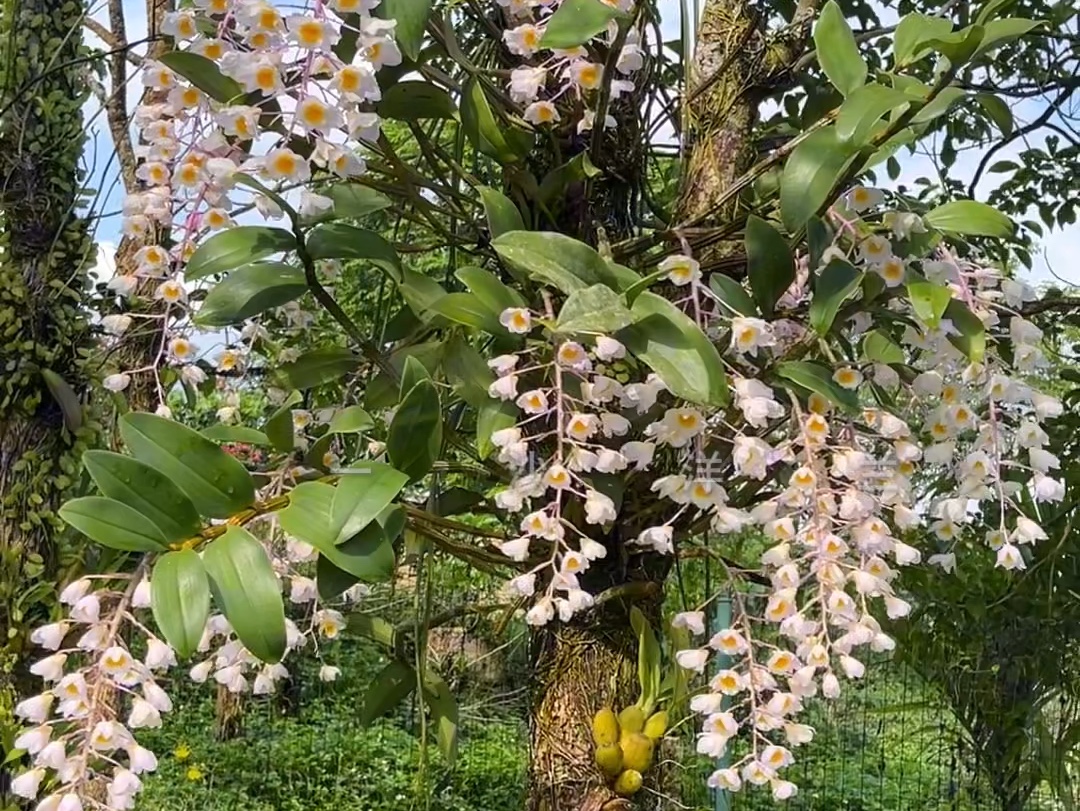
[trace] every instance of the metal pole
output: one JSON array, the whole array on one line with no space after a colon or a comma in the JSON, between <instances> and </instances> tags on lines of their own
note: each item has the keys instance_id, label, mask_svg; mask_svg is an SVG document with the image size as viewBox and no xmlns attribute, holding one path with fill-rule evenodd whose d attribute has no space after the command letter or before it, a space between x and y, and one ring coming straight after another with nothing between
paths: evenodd
<instances>
[{"instance_id":1,"label":"metal pole","mask_svg":"<svg viewBox=\"0 0 1080 811\"><path fill-rule=\"evenodd\" d=\"M732 615L731 597L725 592L714 603L713 610L710 615L710 633L714 634L731 627ZM714 811L732 811L732 796L730 792L714 788L713 792L714 804ZM729 668L731 664L730 657L719 653L715 658L716 671ZM727 751L717 761L717 768L727 768L730 764L730 755Z\"/></svg>"}]
</instances>

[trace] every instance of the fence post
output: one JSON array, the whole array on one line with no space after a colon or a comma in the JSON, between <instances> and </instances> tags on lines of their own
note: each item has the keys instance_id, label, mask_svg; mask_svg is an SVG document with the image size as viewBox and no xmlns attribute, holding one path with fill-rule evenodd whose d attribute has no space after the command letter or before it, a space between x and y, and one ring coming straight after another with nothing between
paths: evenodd
<instances>
[{"instance_id":1,"label":"fence post","mask_svg":"<svg viewBox=\"0 0 1080 811\"><path fill-rule=\"evenodd\" d=\"M713 609L710 613L710 635L731 627L732 615L731 599L726 589L713 604ZM732 793L718 789L713 789L714 811L732 811ZM719 653L715 658L716 671L728 668L731 664L730 657ZM726 768L730 763L730 755L726 751L717 761L717 768ZM728 699L724 699L726 707Z\"/></svg>"}]
</instances>

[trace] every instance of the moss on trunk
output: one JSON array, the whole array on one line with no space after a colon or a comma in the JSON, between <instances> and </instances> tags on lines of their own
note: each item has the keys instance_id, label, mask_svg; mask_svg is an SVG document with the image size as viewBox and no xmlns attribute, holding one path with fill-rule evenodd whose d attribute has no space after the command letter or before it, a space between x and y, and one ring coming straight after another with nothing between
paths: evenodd
<instances>
[{"instance_id":1,"label":"moss on trunk","mask_svg":"<svg viewBox=\"0 0 1080 811\"><path fill-rule=\"evenodd\" d=\"M89 351L90 330L83 305L95 249L83 214L82 177L79 166L84 140L81 109L86 93L80 56L83 6L75 0L21 0L0 10L0 224L0 627L6 632L0 648L0 730L9 723L11 702L20 682L18 664L29 628L43 621L53 604L55 585L63 569L77 563L77 550L60 546L59 505L80 480L78 459L84 446L97 432L84 398L93 369Z\"/></svg>"}]
</instances>

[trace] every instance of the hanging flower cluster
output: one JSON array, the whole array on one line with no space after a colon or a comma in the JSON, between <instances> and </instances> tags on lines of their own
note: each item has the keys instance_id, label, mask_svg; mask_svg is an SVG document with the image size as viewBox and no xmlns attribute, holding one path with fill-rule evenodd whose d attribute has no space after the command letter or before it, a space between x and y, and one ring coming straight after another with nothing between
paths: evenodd
<instances>
[{"instance_id":1,"label":"hanging flower cluster","mask_svg":"<svg viewBox=\"0 0 1080 811\"><path fill-rule=\"evenodd\" d=\"M174 704L157 679L178 665L175 651L149 628L148 618L153 586L140 570L132 576L82 578L64 588L59 602L68 608L64 618L34 630L30 640L48 653L29 667L45 683L44 691L17 704L15 715L30 726L14 742L32 758L32 766L12 781L13 794L31 800L45 794L36 807L40 811L75 811L85 808L131 809L142 784L140 776L157 768L157 756L137 742L138 729L159 727ZM289 540L281 558L275 560L291 603L307 609L303 626L286 619L286 653L281 662L263 664L239 642L224 615L209 615L197 650L201 659L190 668L189 679L200 684L211 680L233 693L270 694L288 673L284 660L292 653L309 647L320 653L320 643L336 639L346 623L340 610L318 606L314 580L303 573L310 570L315 551L305 544ZM339 609L363 596L366 587L358 584L343 594ZM318 670L321 681L334 681L341 671L325 661Z\"/></svg>"},{"instance_id":2,"label":"hanging flower cluster","mask_svg":"<svg viewBox=\"0 0 1080 811\"><path fill-rule=\"evenodd\" d=\"M393 37L395 22L370 16L377 1L336 0L299 14L264 0L208 0L166 15L162 32L173 38L178 50L210 61L218 78L195 86L164 63L146 63L141 76L151 101L137 108L134 119L140 134L137 175L144 188L125 197L122 232L145 243L136 255L134 272L113 278L108 286L120 296L134 296L146 279L165 309L158 317L167 325L157 357L146 368L121 370L107 377L106 387L121 392L135 374L155 374L163 409L166 393L158 372L162 365L175 366L184 382L198 386L207 374L195 361L200 353L187 320L192 280L184 280L183 268L205 237L235 226L243 214L274 220L285 216L277 195L265 195L244 184L248 176L285 197L302 218L313 218L332 210L333 200L300 187L318 174L343 180L364 174L363 148L379 138L380 120L371 105L382 96L374 74L383 66L400 64L401 56ZM259 331L249 325L237 346L226 346L213 364L220 373L238 373ZM106 331L119 335L132 325L130 315L110 316ZM334 50L344 36L355 42L355 56L345 61ZM357 13L358 27L343 21Z\"/></svg>"},{"instance_id":3,"label":"hanging flower cluster","mask_svg":"<svg viewBox=\"0 0 1080 811\"><path fill-rule=\"evenodd\" d=\"M560 0L536 3L519 0L498 0L506 9L507 26L502 38L510 53L522 57L530 63L511 70L508 87L511 100L524 106L523 119L534 125L556 124L561 121L560 106L570 105L577 119L577 132L585 132L593 128L605 80L603 56L612 48L619 47L615 68L617 75L609 81L608 99L612 102L633 91L635 86L631 76L643 66L645 57L638 28L628 28L620 38L618 21L612 20L594 43L568 48L549 47L545 43L545 35L561 4ZM633 8L632 0L615 0L608 5L625 14ZM604 128L616 127L616 118L604 109Z\"/></svg>"},{"instance_id":4,"label":"hanging flower cluster","mask_svg":"<svg viewBox=\"0 0 1080 811\"><path fill-rule=\"evenodd\" d=\"M768 319L734 310L729 300L703 284L697 262L685 255L669 257L662 267L678 305L726 345L735 409L714 414L677 401L656 376L625 385L598 371L599 364L623 356L624 347L611 336L592 336L589 348L554 331L539 337L542 314L514 308L501 314L506 329L532 338L523 352L490 361L498 376L489 393L518 407L521 421L493 437L501 460L520 474L496 499L500 507L522 513L520 537L501 546L512 560L534 562L537 545L545 549L531 570L511 581L514 592L538 596L527 617L531 624L568 619L596 598L580 587L579 575L611 551L588 532L621 521L619 505L590 485L590 471L652 477L650 489L672 505L665 521L643 529L632 544L670 555L704 530L723 536L756 526L770 544L760 563L773 587L761 611L742 603L734 626L677 655L679 665L702 674L717 654L728 663L691 706L704 717L698 750L717 758L740 731L751 743L745 758L711 776L712 786L737 791L743 784L770 785L777 800L796 793L781 771L793 761L789 748L810 740L813 730L795 721L806 697L841 695L841 678L858 679L866 671L858 650L889 651L895 645L873 616L876 600L891 619L906 616L912 608L892 587L898 568L923 559L951 571L961 546L989 544L1000 568L1024 568L1026 546L1046 538L1037 517L1038 504L1062 499L1063 484L1052 476L1060 462L1047 450L1042 422L1061 413L1060 402L1033 389L1022 376L1042 366L1041 332L1018 312L1026 293L1021 286L940 246L928 257L898 255L894 243L927 230L916 214L892 211L877 215L882 193L858 187L834 213L836 237L811 273L819 278L834 261L886 291L886 311L905 326L895 339L860 312L845 325L845 338L863 351L816 367L820 376L797 387L769 371L788 352L815 336L793 317ZM798 312L810 299L809 269L780 300L790 312ZM748 483L774 483L743 509L730 504L729 492ZM676 623L703 635L704 614L691 611ZM681 472L659 474L654 458L683 466ZM715 471L700 461L718 455L729 460ZM998 334L985 348L970 345Z\"/></svg>"}]
</instances>

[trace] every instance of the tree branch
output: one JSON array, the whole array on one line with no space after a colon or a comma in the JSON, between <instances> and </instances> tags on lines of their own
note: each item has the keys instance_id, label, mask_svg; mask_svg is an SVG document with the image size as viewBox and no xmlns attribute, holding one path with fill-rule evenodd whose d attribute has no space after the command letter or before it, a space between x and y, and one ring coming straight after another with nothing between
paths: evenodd
<instances>
[{"instance_id":1,"label":"tree branch","mask_svg":"<svg viewBox=\"0 0 1080 811\"><path fill-rule=\"evenodd\" d=\"M1023 127L1015 131L1008 137L994 144L984 155L978 166L968 187L966 195L970 198L974 198L976 188L992 158L1003 148L1018 139L1028 135L1045 125L1056 113L1060 107L1072 94L1075 88L1070 86L1063 89L1039 116Z\"/></svg>"},{"instance_id":2,"label":"tree branch","mask_svg":"<svg viewBox=\"0 0 1080 811\"><path fill-rule=\"evenodd\" d=\"M137 163L130 133L126 98L127 76L127 60L130 54L127 39L123 0L109 0L109 28L106 32L110 38L103 40L117 44L110 58L111 93L105 103L106 117L115 148L125 192L130 193L137 189L136 167ZM87 19L87 25L94 21Z\"/></svg>"},{"instance_id":3,"label":"tree branch","mask_svg":"<svg viewBox=\"0 0 1080 811\"><path fill-rule=\"evenodd\" d=\"M116 37L107 27L93 18L87 17L84 21L85 27L104 42L107 46L115 52L124 52L126 60L135 67L141 67L143 59L131 51L129 46Z\"/></svg>"}]
</instances>

